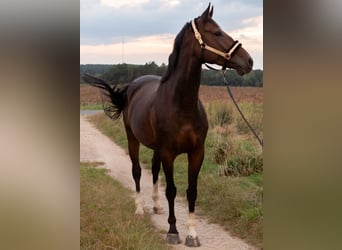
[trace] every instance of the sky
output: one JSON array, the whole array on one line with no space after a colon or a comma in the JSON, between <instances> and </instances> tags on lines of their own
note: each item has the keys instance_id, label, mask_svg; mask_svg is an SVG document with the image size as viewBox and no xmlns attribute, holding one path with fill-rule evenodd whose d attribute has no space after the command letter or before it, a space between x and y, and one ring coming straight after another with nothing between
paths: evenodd
<instances>
[{"instance_id":1,"label":"sky","mask_svg":"<svg viewBox=\"0 0 342 250\"><path fill-rule=\"evenodd\" d=\"M80 64L116 64L120 63L137 64L143 64L153 61L159 65L163 63L168 64L168 57L172 50L174 38L186 23L201 15L208 6L209 1L193 0L80 0ZM214 10L213 18L225 32L234 39L239 40L252 57L254 61L254 69L263 69L263 2L259 0L211 0Z\"/></svg>"}]
</instances>

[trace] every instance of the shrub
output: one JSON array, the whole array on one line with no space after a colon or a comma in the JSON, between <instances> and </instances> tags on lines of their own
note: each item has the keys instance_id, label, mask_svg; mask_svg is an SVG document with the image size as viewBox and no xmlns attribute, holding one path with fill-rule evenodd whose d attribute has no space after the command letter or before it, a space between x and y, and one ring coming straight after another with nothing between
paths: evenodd
<instances>
[{"instance_id":1,"label":"shrub","mask_svg":"<svg viewBox=\"0 0 342 250\"><path fill-rule=\"evenodd\" d=\"M210 104L208 108L208 114L209 122L211 127L215 127L217 126L224 127L232 123L233 121L233 111L232 106L228 105L225 103L213 103L215 104Z\"/></svg>"},{"instance_id":2,"label":"shrub","mask_svg":"<svg viewBox=\"0 0 342 250\"><path fill-rule=\"evenodd\" d=\"M261 155L257 155L259 156L249 156L242 158L240 158L234 157L226 161L224 166L219 167L219 175L230 176L250 176L258 173L262 173L263 171L263 159Z\"/></svg>"},{"instance_id":3,"label":"shrub","mask_svg":"<svg viewBox=\"0 0 342 250\"><path fill-rule=\"evenodd\" d=\"M211 135L209 140L212 141L211 146L210 144L211 150L210 154L212 157L212 161L217 164L223 164L227 159L231 157L236 153L238 144L235 140L233 136L227 136L227 133L225 134L216 133L210 132Z\"/></svg>"},{"instance_id":4,"label":"shrub","mask_svg":"<svg viewBox=\"0 0 342 250\"><path fill-rule=\"evenodd\" d=\"M254 129L255 129L256 133L262 133L263 129L263 112L262 107L257 105L253 105L249 103L242 103L240 107L243 113L247 120ZM237 111L235 115L236 117L236 124L237 130L239 134L246 134L250 132L250 130L248 126L241 116Z\"/></svg>"}]
</instances>

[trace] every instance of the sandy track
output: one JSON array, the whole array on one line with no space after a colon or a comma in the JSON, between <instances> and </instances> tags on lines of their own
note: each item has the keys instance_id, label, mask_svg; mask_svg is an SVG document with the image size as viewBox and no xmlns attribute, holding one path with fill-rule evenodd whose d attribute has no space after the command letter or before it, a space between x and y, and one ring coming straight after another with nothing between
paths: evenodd
<instances>
[{"instance_id":1,"label":"sandy track","mask_svg":"<svg viewBox=\"0 0 342 250\"><path fill-rule=\"evenodd\" d=\"M96 129L86 120L86 116L81 115L80 118L80 161L97 161L104 162L104 167L110 169L110 175L127 187L134 190L135 185L131 173L131 163L129 158L125 151ZM220 226L216 224L210 224L205 218L196 216L196 229L202 246L196 249L217 249L221 250L225 249L234 250L255 249L236 237L233 237ZM157 228L166 231L168 230L168 224L167 220L168 212L168 208L167 201L165 197L165 190L162 186L159 190L160 201L166 213L158 215L152 213L152 176L149 170L142 169L141 186L141 191L143 195L144 203L144 210L152 214L152 220ZM195 249L184 246L185 237L188 231L186 224L188 215L187 206L187 202L181 198L177 197L175 201L175 212L177 220L177 226L182 242L183 243L172 247L175 249Z\"/></svg>"}]
</instances>

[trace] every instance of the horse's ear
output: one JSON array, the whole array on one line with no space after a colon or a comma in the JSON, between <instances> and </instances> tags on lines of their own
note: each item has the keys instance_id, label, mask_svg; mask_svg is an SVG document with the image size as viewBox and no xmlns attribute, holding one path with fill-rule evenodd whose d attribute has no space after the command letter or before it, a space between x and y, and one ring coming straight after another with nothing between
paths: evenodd
<instances>
[{"instance_id":1,"label":"horse's ear","mask_svg":"<svg viewBox=\"0 0 342 250\"><path fill-rule=\"evenodd\" d=\"M212 17L213 13L213 6L212 8L211 4L210 2L206 10L202 13L201 18L203 21L207 21L208 19Z\"/></svg>"},{"instance_id":2,"label":"horse's ear","mask_svg":"<svg viewBox=\"0 0 342 250\"><path fill-rule=\"evenodd\" d=\"M214 6L211 6L211 11L210 9L209 14L210 18L212 18L213 14Z\"/></svg>"}]
</instances>

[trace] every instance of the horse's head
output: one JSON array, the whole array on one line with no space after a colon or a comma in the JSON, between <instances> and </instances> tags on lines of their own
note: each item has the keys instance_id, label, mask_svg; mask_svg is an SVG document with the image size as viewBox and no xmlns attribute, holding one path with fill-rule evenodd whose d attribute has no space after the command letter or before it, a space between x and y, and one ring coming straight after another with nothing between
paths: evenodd
<instances>
[{"instance_id":1,"label":"horse's head","mask_svg":"<svg viewBox=\"0 0 342 250\"><path fill-rule=\"evenodd\" d=\"M194 39L197 44L195 54L204 62L211 63L230 68L234 68L240 76L250 72L252 70L253 60L246 50L242 48L241 44L237 41L234 40L220 28L218 24L212 19L213 13L213 7L209 4L208 8L204 11L202 15L192 21L192 28L194 32Z\"/></svg>"}]
</instances>

